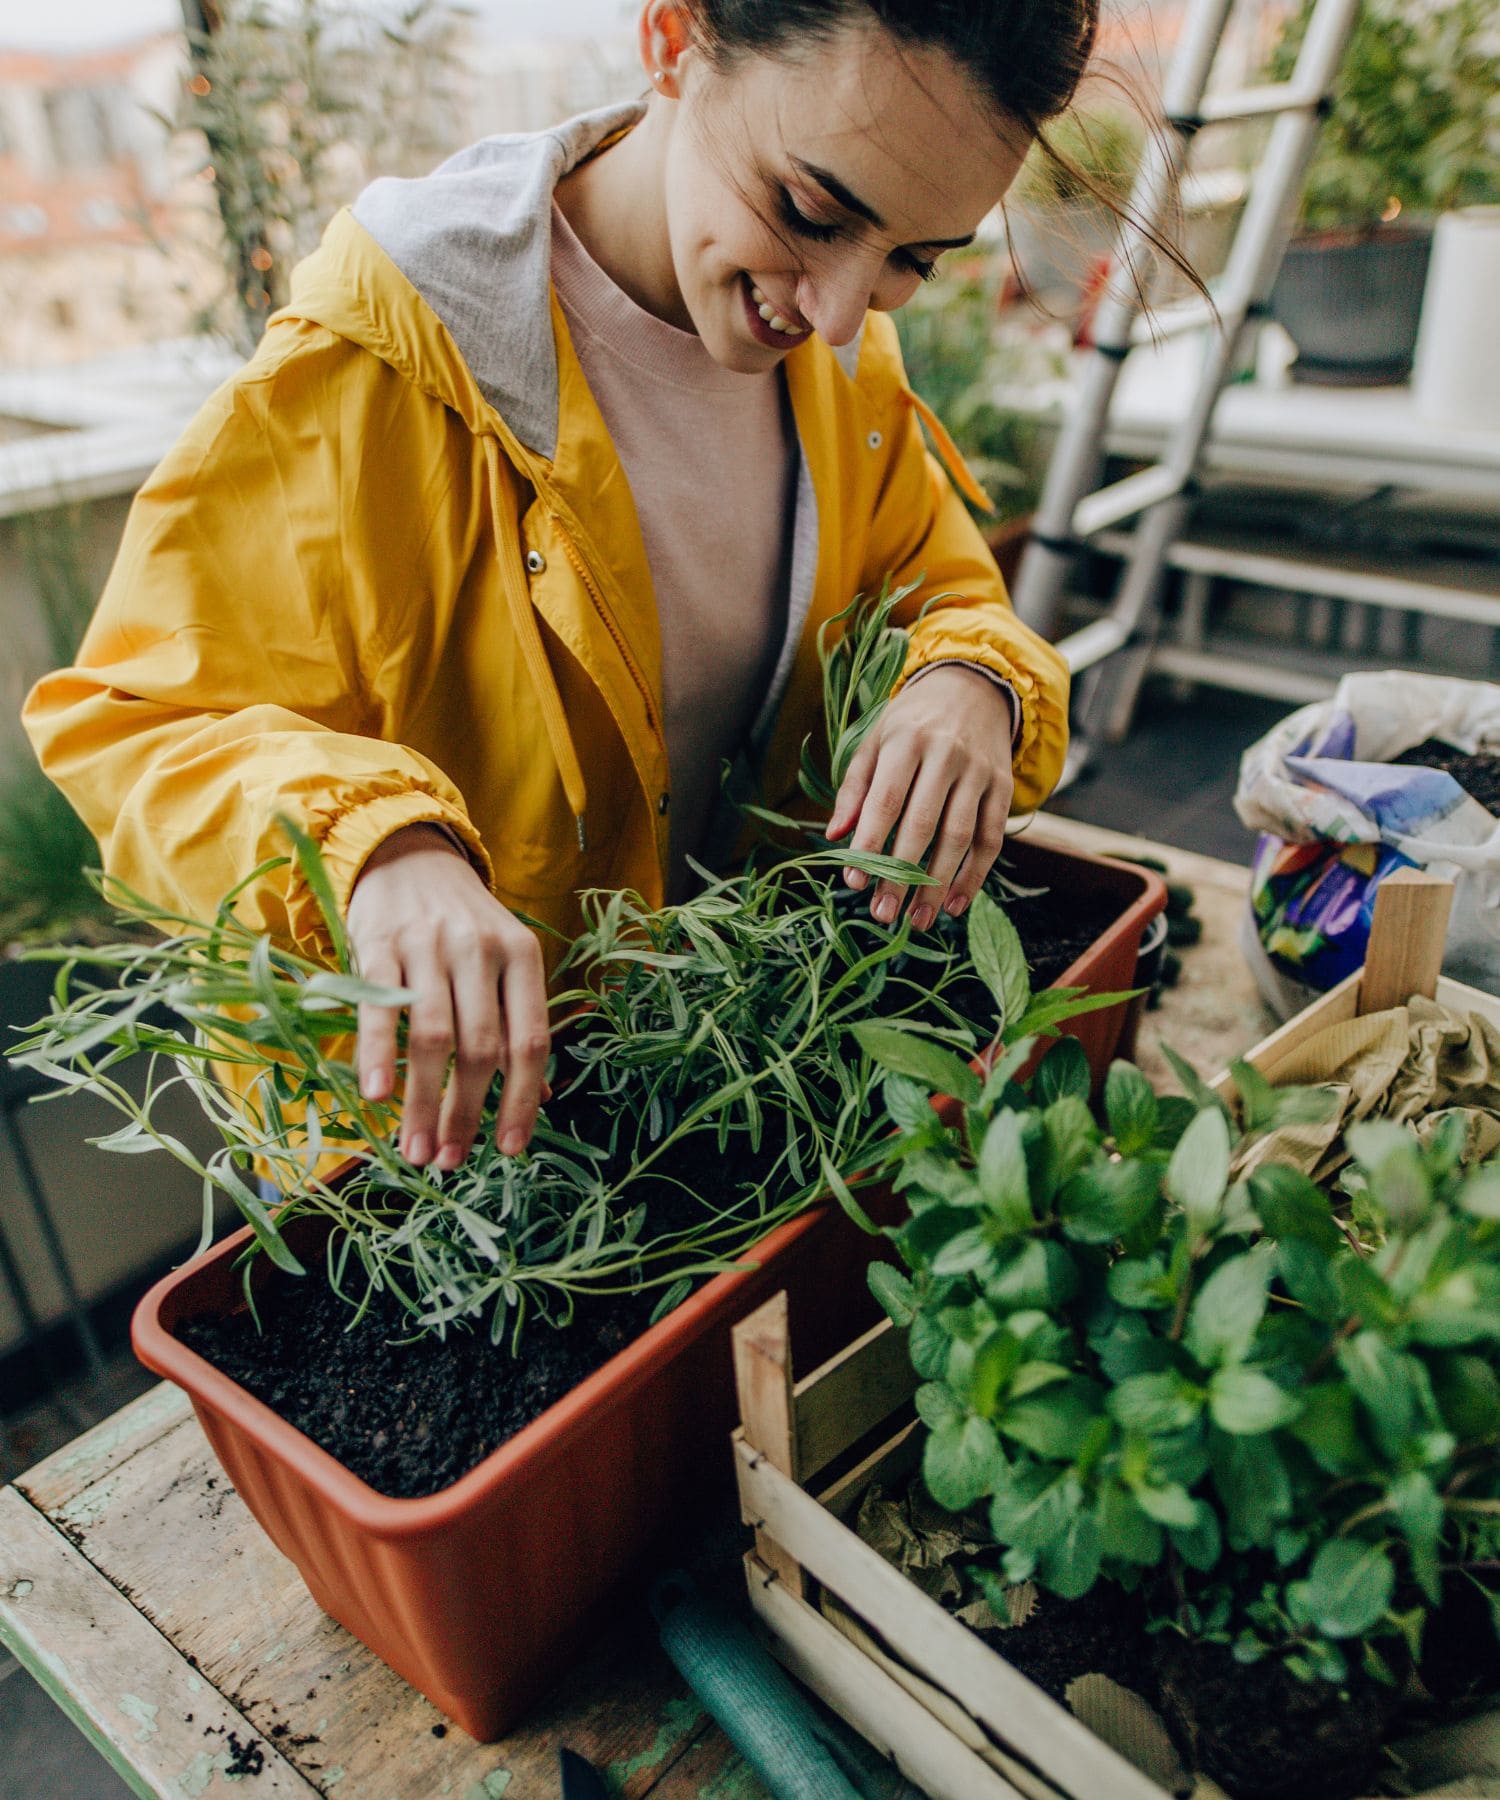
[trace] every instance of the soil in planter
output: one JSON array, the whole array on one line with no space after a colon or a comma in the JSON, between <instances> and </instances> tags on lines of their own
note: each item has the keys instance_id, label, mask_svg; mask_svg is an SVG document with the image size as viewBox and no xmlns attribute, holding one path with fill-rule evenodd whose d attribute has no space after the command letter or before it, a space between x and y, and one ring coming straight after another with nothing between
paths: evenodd
<instances>
[{"instance_id":1,"label":"soil in planter","mask_svg":"<svg viewBox=\"0 0 1500 1800\"><path fill-rule=\"evenodd\" d=\"M1157 1638L1159 1707L1191 1766L1215 1778L1238 1800L1335 1800L1364 1792L1401 1705L1400 1690L1377 1681L1355 1664L1343 1686L1301 1680L1274 1656L1249 1665L1236 1662L1226 1645L1188 1641L1173 1632Z\"/></svg>"},{"instance_id":2,"label":"soil in planter","mask_svg":"<svg viewBox=\"0 0 1500 1800\"><path fill-rule=\"evenodd\" d=\"M1142 1689L1143 1669L1149 1671L1149 1659L1143 1658L1144 1614L1137 1598L1100 1583L1078 1600L1065 1600L1048 1593L1040 1592L1034 1612L1020 1627L979 1629L977 1636L1055 1699L1065 1703L1067 1686L1085 1674L1100 1673L1150 1699L1150 1680Z\"/></svg>"},{"instance_id":3,"label":"soil in planter","mask_svg":"<svg viewBox=\"0 0 1500 1800\"><path fill-rule=\"evenodd\" d=\"M1175 1632L1147 1635L1142 1598L1101 1583L1080 1599L1070 1602L1042 1592L1032 1617L1016 1628L979 1630L980 1639L1064 1705L1068 1686L1084 1674L1101 1673L1158 1707L1189 1766L1212 1777L1236 1800L1337 1800L1364 1792L1402 1706L1402 1693L1356 1668L1342 1688L1296 1677L1276 1658L1242 1666L1223 1645L1188 1641ZM1458 1632L1443 1632L1434 1621L1433 1636L1456 1640Z\"/></svg>"},{"instance_id":4,"label":"soil in planter","mask_svg":"<svg viewBox=\"0 0 1500 1800\"><path fill-rule=\"evenodd\" d=\"M1466 753L1440 741L1430 739L1391 758L1395 764L1433 768L1449 773L1469 795L1494 814L1500 817L1500 755L1484 752Z\"/></svg>"},{"instance_id":5,"label":"soil in planter","mask_svg":"<svg viewBox=\"0 0 1500 1800\"><path fill-rule=\"evenodd\" d=\"M258 1331L248 1312L185 1321L177 1336L381 1493L404 1498L426 1496L449 1486L614 1355L645 1328L658 1294L616 1297L581 1304L570 1328L560 1330L536 1323L525 1332L518 1356L491 1344L486 1331L451 1331L443 1341L429 1334L411 1340L406 1316L396 1302L377 1294L361 1322L350 1329L351 1309L315 1271L302 1278L274 1271L256 1298L264 1330Z\"/></svg>"}]
</instances>

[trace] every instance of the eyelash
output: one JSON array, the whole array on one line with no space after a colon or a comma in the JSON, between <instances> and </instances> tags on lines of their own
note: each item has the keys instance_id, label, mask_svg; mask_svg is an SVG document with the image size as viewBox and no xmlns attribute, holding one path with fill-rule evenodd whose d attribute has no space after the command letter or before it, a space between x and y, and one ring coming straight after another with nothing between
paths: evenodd
<instances>
[{"instance_id":1,"label":"eyelash","mask_svg":"<svg viewBox=\"0 0 1500 1800\"><path fill-rule=\"evenodd\" d=\"M780 187L777 194L778 208L783 222L795 233L816 242L830 242L837 238L845 228L841 224L810 219L799 210L786 187ZM901 266L924 281L934 280L938 273L936 261L920 258L908 251L900 250L895 253L896 259Z\"/></svg>"}]
</instances>

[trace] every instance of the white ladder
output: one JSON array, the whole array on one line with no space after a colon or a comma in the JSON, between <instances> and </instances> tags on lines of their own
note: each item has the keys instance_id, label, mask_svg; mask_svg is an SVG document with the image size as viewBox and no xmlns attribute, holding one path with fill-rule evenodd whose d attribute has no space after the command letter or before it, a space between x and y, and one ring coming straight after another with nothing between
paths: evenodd
<instances>
[{"instance_id":1,"label":"white ladder","mask_svg":"<svg viewBox=\"0 0 1500 1800\"><path fill-rule=\"evenodd\" d=\"M1162 91L1167 127L1150 141L1131 198L1130 213L1158 230L1164 225L1197 132L1209 125L1272 116L1275 122L1255 174L1213 306L1201 301L1158 321L1144 319L1128 261L1135 228L1124 223L1117 234L1109 279L1095 319L1093 351L1059 434L1016 583L1015 604L1022 618L1048 638L1055 638L1062 620L1066 578L1078 551L1111 527L1136 519L1110 609L1057 645L1079 683L1072 748L1064 781L1079 773L1099 735L1122 736L1128 727L1158 629L1165 559L1187 524L1218 398L1229 378L1247 323L1262 318L1293 226L1302 183L1358 13L1360 0L1316 0L1290 80L1217 95L1204 94L1235 0L1191 0ZM1103 438L1121 366L1133 346L1205 328L1204 363L1185 411L1170 429L1160 462L1091 492L1102 465Z\"/></svg>"}]
</instances>

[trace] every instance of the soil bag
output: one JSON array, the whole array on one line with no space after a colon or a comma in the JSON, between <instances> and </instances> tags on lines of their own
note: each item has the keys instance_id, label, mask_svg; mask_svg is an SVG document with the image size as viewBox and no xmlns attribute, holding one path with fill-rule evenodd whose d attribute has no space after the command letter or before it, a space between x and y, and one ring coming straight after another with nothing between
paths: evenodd
<instances>
[{"instance_id":1,"label":"soil bag","mask_svg":"<svg viewBox=\"0 0 1500 1800\"><path fill-rule=\"evenodd\" d=\"M1267 1001L1285 1018L1359 967L1364 960L1377 887L1393 869L1417 866L1454 880L1455 894L1444 965L1445 974L1491 991L1500 990L1500 820L1443 767L1395 764L1392 760L1432 741L1467 755L1500 755L1500 685L1391 671L1345 676L1331 699L1297 709L1249 749L1242 758L1234 808L1244 825L1260 833L1241 943Z\"/></svg>"}]
</instances>

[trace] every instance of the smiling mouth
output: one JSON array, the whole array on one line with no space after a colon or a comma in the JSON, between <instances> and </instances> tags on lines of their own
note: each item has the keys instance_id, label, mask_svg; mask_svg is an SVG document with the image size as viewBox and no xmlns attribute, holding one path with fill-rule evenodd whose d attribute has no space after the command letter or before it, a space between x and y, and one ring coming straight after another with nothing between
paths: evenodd
<instances>
[{"instance_id":1,"label":"smiling mouth","mask_svg":"<svg viewBox=\"0 0 1500 1800\"><path fill-rule=\"evenodd\" d=\"M798 338L806 335L810 329L807 325L789 320L775 309L761 290L746 276L752 300L762 320L775 332L791 338Z\"/></svg>"}]
</instances>

